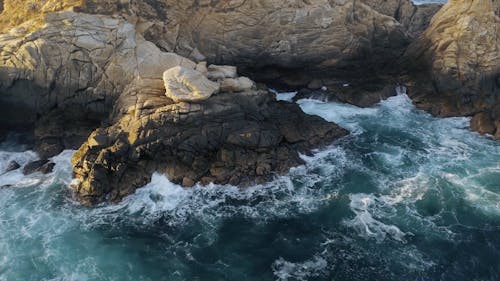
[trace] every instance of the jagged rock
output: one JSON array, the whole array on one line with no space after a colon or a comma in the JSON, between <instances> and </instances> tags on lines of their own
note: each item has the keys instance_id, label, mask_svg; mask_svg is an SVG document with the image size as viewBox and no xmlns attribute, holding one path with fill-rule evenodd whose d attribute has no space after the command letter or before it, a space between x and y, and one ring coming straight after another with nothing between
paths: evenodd
<instances>
[{"instance_id":1,"label":"jagged rock","mask_svg":"<svg viewBox=\"0 0 500 281\"><path fill-rule=\"evenodd\" d=\"M240 77L236 78L227 78L221 81L220 85L221 89L221 91L228 92L240 92L252 89L255 85L253 81L246 77Z\"/></svg>"},{"instance_id":2,"label":"jagged rock","mask_svg":"<svg viewBox=\"0 0 500 281\"><path fill-rule=\"evenodd\" d=\"M41 159L43 160L38 160L31 162L27 164L23 167L23 173L24 175L28 175L32 174L36 172L40 172L43 174L47 174L52 172L55 165L55 163L51 162L50 161L46 159Z\"/></svg>"},{"instance_id":3,"label":"jagged rock","mask_svg":"<svg viewBox=\"0 0 500 281\"><path fill-rule=\"evenodd\" d=\"M21 167L20 164L15 161L10 161L8 165L4 173L5 173L19 169Z\"/></svg>"},{"instance_id":4,"label":"jagged rock","mask_svg":"<svg viewBox=\"0 0 500 281\"><path fill-rule=\"evenodd\" d=\"M49 161L45 159L43 160L39 160L31 162L25 165L23 169L23 174L25 175L29 175L34 173L38 171L41 167L49 162Z\"/></svg>"},{"instance_id":5,"label":"jagged rock","mask_svg":"<svg viewBox=\"0 0 500 281\"><path fill-rule=\"evenodd\" d=\"M84 204L92 205L103 201L107 198L112 201L117 201L148 182L153 172L160 172L165 174L174 182L190 187L196 182L208 183L213 182L224 184L241 184L269 180L274 173L284 173L291 167L302 163L297 151L307 151L311 148L330 143L347 132L334 124L317 117L304 114L296 104L276 102L271 94L266 91L252 90L238 93L220 93L197 103L167 103L154 105L137 115L134 109L117 120L116 124L96 130L73 157L74 173L78 183L73 187L78 197Z\"/></svg>"},{"instance_id":6,"label":"jagged rock","mask_svg":"<svg viewBox=\"0 0 500 281\"><path fill-rule=\"evenodd\" d=\"M207 77L212 80L218 80L228 78L236 78L237 76L237 68L233 66L223 65L209 65L208 68Z\"/></svg>"},{"instance_id":7,"label":"jagged rock","mask_svg":"<svg viewBox=\"0 0 500 281\"><path fill-rule=\"evenodd\" d=\"M458 1L454 0L447 3L435 16L428 30L408 48L402 63L406 65L414 80L409 92L417 106L439 116L472 116L483 112L473 121L486 120L482 117L488 115L494 119L486 128L482 125L473 124L471 128L489 131L497 119L495 109L500 103L500 50L500 2L487 0L469 1Z\"/></svg>"},{"instance_id":8,"label":"jagged rock","mask_svg":"<svg viewBox=\"0 0 500 281\"><path fill-rule=\"evenodd\" d=\"M163 78L166 91L165 93L167 97L171 99L175 102L197 102L208 99L213 94L218 92L220 88L220 84L209 80L201 73L195 70L178 66L168 70L163 73Z\"/></svg>"}]
</instances>

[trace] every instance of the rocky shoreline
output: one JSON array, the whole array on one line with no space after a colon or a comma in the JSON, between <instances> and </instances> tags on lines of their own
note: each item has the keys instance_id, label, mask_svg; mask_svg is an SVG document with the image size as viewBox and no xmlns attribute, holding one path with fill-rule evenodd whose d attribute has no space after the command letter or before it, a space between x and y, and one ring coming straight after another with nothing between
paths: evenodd
<instances>
[{"instance_id":1,"label":"rocky shoreline","mask_svg":"<svg viewBox=\"0 0 500 281\"><path fill-rule=\"evenodd\" d=\"M482 0L470 4L452 0L442 8L438 5L415 6L409 1L328 1L324 0L279 2L275 1L217 1L213 2L156 0L152 1L41 1L33 6L24 1L0 1L0 19L5 29L0 39L0 133L23 127L33 132L36 150L44 160L66 149L79 149L73 159L75 182L73 188L78 199L89 206L105 201L117 201L149 182L154 171L166 174L170 180L188 187L198 182L240 185L266 181L302 163L299 154L328 144L349 133L337 125L303 113L296 104L277 101L262 82L280 87L299 90L298 97L318 97L368 107L394 94L396 85L407 85L410 96L418 107L440 116L473 116L471 129L500 138L500 60L499 51L500 5L498 1ZM19 21L19 15L34 15L27 21Z\"/></svg>"}]
</instances>

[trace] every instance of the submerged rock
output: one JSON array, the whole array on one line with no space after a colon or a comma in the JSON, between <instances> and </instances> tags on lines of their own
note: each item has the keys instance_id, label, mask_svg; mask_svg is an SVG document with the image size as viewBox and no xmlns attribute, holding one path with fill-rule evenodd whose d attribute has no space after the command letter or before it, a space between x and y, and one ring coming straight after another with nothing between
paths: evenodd
<instances>
[{"instance_id":1,"label":"submerged rock","mask_svg":"<svg viewBox=\"0 0 500 281\"><path fill-rule=\"evenodd\" d=\"M40 160L33 161L27 164L23 167L23 173L24 175L28 175L32 174L36 172L40 172L43 174L47 174L52 172L55 165L55 163L51 162L48 161L50 160L48 160L44 159Z\"/></svg>"},{"instance_id":2,"label":"submerged rock","mask_svg":"<svg viewBox=\"0 0 500 281\"><path fill-rule=\"evenodd\" d=\"M15 161L11 161L7 166L7 167L4 173L5 173L19 169L21 166L20 164Z\"/></svg>"}]
</instances>

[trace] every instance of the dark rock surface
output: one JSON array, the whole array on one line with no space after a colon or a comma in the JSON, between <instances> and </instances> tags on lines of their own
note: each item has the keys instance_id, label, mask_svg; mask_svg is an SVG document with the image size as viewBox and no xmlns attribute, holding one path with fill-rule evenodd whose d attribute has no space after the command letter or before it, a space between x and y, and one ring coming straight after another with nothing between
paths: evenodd
<instances>
[{"instance_id":1,"label":"dark rock surface","mask_svg":"<svg viewBox=\"0 0 500 281\"><path fill-rule=\"evenodd\" d=\"M245 184L267 181L275 174L286 173L290 167L302 164L297 152L308 152L309 149L332 143L336 139L347 134L345 130L318 117L305 115L296 104L276 102L271 93L253 90L240 93L222 93L199 103L171 103L165 98L164 104L157 104L148 109L148 113L137 116L125 115L113 126L96 130L73 158L75 177L81 181L74 187L80 199L86 204L91 205L101 202L107 198L112 201L118 200L148 182L152 173L156 171L165 173L171 181L190 187L199 181L203 183L213 182L221 184Z\"/></svg>"},{"instance_id":2,"label":"dark rock surface","mask_svg":"<svg viewBox=\"0 0 500 281\"><path fill-rule=\"evenodd\" d=\"M295 101L305 98L311 98L326 101L334 101L348 103L360 107L368 107L373 106L382 100L386 99L397 94L395 89L398 84L397 80L389 77L383 78L373 78L342 80L316 79L305 88L300 89L297 94L293 99Z\"/></svg>"},{"instance_id":3,"label":"dark rock surface","mask_svg":"<svg viewBox=\"0 0 500 281\"><path fill-rule=\"evenodd\" d=\"M52 172L54 167L55 167L55 163L51 162L48 161L50 160L43 159L42 160L38 160L31 162L27 164L23 167L23 173L24 175L28 175L32 174L36 172L40 172L43 174L47 174Z\"/></svg>"},{"instance_id":4,"label":"dark rock surface","mask_svg":"<svg viewBox=\"0 0 500 281\"><path fill-rule=\"evenodd\" d=\"M15 161L10 161L8 165L4 173L5 173L19 169L21 167L20 164Z\"/></svg>"}]
</instances>

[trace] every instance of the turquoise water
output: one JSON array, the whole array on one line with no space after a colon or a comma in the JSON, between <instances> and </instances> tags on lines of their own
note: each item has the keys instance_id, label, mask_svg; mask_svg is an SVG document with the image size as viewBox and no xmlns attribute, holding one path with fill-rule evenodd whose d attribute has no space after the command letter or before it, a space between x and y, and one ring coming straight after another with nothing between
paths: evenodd
<instances>
[{"instance_id":1,"label":"turquoise water","mask_svg":"<svg viewBox=\"0 0 500 281\"><path fill-rule=\"evenodd\" d=\"M404 94L385 101L373 108L361 109L350 105L306 100L298 101L304 111L338 123L352 131L352 135L310 156L303 156L307 163L271 183L242 190L227 186L211 186L203 188L184 189L155 174L151 183L117 205L105 205L92 209L84 208L73 201L67 185L71 180L70 159L72 152L67 151L53 159L57 164L53 174L24 177L17 171L0 176L0 185L12 185L0 190L0 280L372 280L500 280L500 143L467 130L467 118L438 119L415 109ZM19 147L5 142L0 149L0 172L12 158L23 164L37 156L30 152L15 152Z\"/></svg>"}]
</instances>

